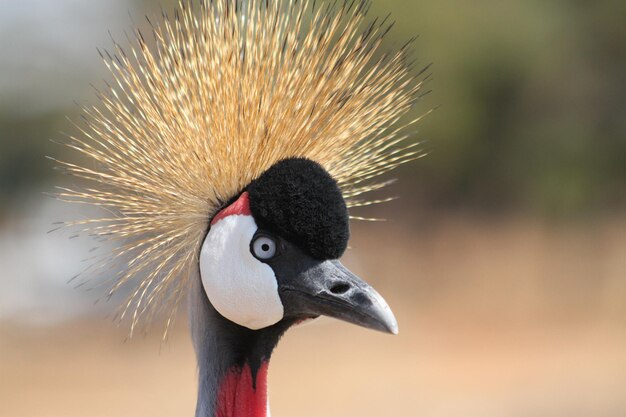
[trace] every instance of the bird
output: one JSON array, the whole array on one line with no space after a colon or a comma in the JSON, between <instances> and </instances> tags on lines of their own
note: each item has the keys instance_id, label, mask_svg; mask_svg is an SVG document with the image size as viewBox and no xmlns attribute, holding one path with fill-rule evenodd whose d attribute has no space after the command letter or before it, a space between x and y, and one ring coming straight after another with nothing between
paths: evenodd
<instances>
[{"instance_id":1,"label":"bird","mask_svg":"<svg viewBox=\"0 0 626 417\"><path fill-rule=\"evenodd\" d=\"M368 20L370 0L355 0L323 5L312 1L181 0L173 15L164 12L157 18L147 18L148 30L135 28L128 47L114 41L114 51L98 50L113 79L96 91L98 103L85 106L75 134L69 134L65 143L74 153L76 160L54 159L64 171L78 179L76 185L58 188L58 199L98 207L103 214L65 223L102 243L103 251L80 276L84 281L107 282L107 296L130 294L120 308L119 320L129 317L131 335L138 325L164 317L166 335L180 305L187 301L190 331L198 366L198 393L195 417L269 417L267 377L270 358L282 335L293 326L324 315L385 333L398 334L398 323L385 299L371 286L344 266L340 260L348 246L351 220L365 220L349 213L352 209L390 200L360 197L390 184L379 176L425 155L419 143L411 140L411 128L422 116L410 121L409 112L423 95L424 71L415 71L410 56L412 40L392 51L383 51L383 40L394 24L387 19Z\"/></svg>"}]
</instances>

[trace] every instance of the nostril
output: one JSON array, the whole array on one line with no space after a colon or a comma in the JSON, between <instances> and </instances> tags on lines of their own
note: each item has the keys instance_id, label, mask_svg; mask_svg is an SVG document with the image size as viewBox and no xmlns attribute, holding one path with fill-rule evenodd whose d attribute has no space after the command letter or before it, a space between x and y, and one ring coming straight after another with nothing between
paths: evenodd
<instances>
[{"instance_id":1,"label":"nostril","mask_svg":"<svg viewBox=\"0 0 626 417\"><path fill-rule=\"evenodd\" d=\"M338 295L346 293L350 288L349 284L343 283L335 283L330 289L330 291L334 294Z\"/></svg>"}]
</instances>

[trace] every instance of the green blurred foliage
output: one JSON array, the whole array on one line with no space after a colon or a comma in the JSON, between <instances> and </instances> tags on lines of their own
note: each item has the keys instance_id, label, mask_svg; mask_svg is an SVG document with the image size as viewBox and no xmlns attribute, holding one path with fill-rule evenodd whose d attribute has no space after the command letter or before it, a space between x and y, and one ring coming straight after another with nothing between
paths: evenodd
<instances>
[{"instance_id":1,"label":"green blurred foliage","mask_svg":"<svg viewBox=\"0 0 626 417\"><path fill-rule=\"evenodd\" d=\"M622 207L626 200L626 32L626 1L604 0L593 2L488 1L466 2L459 0L444 0L436 2L417 2L395 1L375 4L377 13L390 8L397 21L397 33L405 38L419 30L422 35L417 44L417 57L433 61L433 92L422 106L442 106L421 127L417 139L427 139L430 156L402 172L404 177L413 173L422 200L439 205L469 205L484 209L525 209L553 215L589 213Z\"/></svg>"},{"instance_id":2,"label":"green blurred foliage","mask_svg":"<svg viewBox=\"0 0 626 417\"><path fill-rule=\"evenodd\" d=\"M397 23L388 40L388 46L403 44L410 36L421 35L414 45L418 68L432 62L432 76L425 88L434 90L416 108L414 117L437 107L418 127L415 139L424 141L430 156L399 171L403 185L419 197L420 204L441 207L470 207L491 211L525 210L554 215L566 215L603 212L623 208L626 201L626 3L620 0L544 2L535 0L482 1L444 0L437 1L373 0L372 16L391 14ZM43 157L46 153L58 154L58 147L51 153L48 139L61 137L57 131L71 128L60 112L34 116L15 115L0 108L0 205L20 193L28 193L36 183L51 177L50 165ZM157 12L153 2L137 1L138 8ZM97 59L95 54L84 59Z\"/></svg>"},{"instance_id":3,"label":"green blurred foliage","mask_svg":"<svg viewBox=\"0 0 626 417\"><path fill-rule=\"evenodd\" d=\"M58 153L59 147L52 143L52 138L59 139L59 132L66 121L62 112L45 113L34 116L16 114L0 108L0 215L6 207L7 203L21 194L40 191L45 189L45 183L50 184L56 175L52 169L54 164L44 157Z\"/></svg>"}]
</instances>

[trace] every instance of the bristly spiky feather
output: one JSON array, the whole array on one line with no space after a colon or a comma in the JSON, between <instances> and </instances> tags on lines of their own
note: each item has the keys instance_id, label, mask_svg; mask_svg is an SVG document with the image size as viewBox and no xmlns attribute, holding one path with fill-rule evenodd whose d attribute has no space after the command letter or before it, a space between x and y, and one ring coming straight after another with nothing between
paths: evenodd
<instances>
[{"instance_id":1,"label":"bristly spiky feather","mask_svg":"<svg viewBox=\"0 0 626 417\"><path fill-rule=\"evenodd\" d=\"M113 251L93 268L105 270L115 263L123 263L124 270L112 286L110 294L132 281L136 283L122 315L132 314L133 327L142 316L152 317L156 307L179 302L194 272L209 220L219 207L276 162L287 157L306 157L321 163L338 182L349 207L376 203L354 199L361 194L384 187L384 182L372 183L373 178L421 155L412 145L404 145L406 123L397 126L419 96L421 82L406 66L407 48L379 57L380 44L390 25L385 21L364 25L368 1L349 1L340 6L315 7L315 2L283 0L251 2L245 7L237 0L212 0L194 8L194 3L183 0L173 18L164 17L157 23L151 22L155 44L150 46L140 31L136 31L137 45L126 51L117 44L115 54L102 54L115 82L98 95L100 104L84 109L86 124L67 144L92 162L82 165L60 162L69 173L95 184L89 188L61 189L60 199L104 207L112 215L71 223L97 238L116 242Z\"/></svg>"}]
</instances>

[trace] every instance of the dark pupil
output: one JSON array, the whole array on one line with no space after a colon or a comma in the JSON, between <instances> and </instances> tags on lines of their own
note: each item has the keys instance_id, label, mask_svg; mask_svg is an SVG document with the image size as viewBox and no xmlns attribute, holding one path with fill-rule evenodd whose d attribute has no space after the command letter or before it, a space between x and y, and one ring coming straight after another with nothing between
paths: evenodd
<instances>
[{"instance_id":1,"label":"dark pupil","mask_svg":"<svg viewBox=\"0 0 626 417\"><path fill-rule=\"evenodd\" d=\"M261 249L265 252L269 251L270 247L267 243L263 243L265 244L262 244Z\"/></svg>"}]
</instances>

